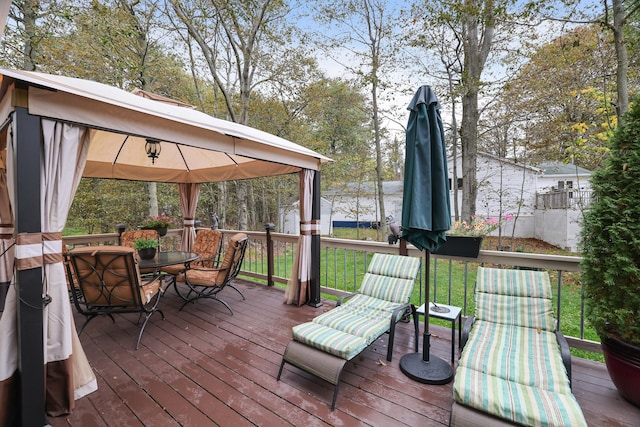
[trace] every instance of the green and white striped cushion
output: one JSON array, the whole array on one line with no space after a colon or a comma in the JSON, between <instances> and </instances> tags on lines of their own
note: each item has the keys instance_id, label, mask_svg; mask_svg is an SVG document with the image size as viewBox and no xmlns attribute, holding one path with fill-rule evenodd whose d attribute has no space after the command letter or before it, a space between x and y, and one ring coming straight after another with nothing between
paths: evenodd
<instances>
[{"instance_id":1,"label":"green and white striped cushion","mask_svg":"<svg viewBox=\"0 0 640 427\"><path fill-rule=\"evenodd\" d=\"M481 321L475 321L467 343L459 361L459 365L525 385L539 388L559 393L572 393L565 368L560 355L559 347L554 333L530 328L516 327Z\"/></svg>"},{"instance_id":2,"label":"green and white striped cushion","mask_svg":"<svg viewBox=\"0 0 640 427\"><path fill-rule=\"evenodd\" d=\"M390 313L380 310L368 310L364 307L357 310L350 310L346 307L341 306L313 319L313 322L319 324L339 330L343 332L358 336L363 338L370 344L389 329L390 323Z\"/></svg>"},{"instance_id":3,"label":"green and white striped cushion","mask_svg":"<svg viewBox=\"0 0 640 427\"><path fill-rule=\"evenodd\" d=\"M374 254L368 268L360 288L359 293L388 301L399 303L404 303L408 302L413 290L414 284L420 265L420 258L383 254Z\"/></svg>"},{"instance_id":4,"label":"green and white striped cushion","mask_svg":"<svg viewBox=\"0 0 640 427\"><path fill-rule=\"evenodd\" d=\"M525 270L502 269L479 267L476 279L476 287L475 291L476 309L475 315L477 319L493 322L541 329L547 331L554 331L556 327L553 310L552 293L548 273L544 272Z\"/></svg>"},{"instance_id":5,"label":"green and white striped cushion","mask_svg":"<svg viewBox=\"0 0 640 427\"><path fill-rule=\"evenodd\" d=\"M491 294L480 292L476 292L475 296L476 308L475 313L476 319L516 326L534 328L552 332L556 330L556 323L553 311L553 302L549 299L499 295Z\"/></svg>"},{"instance_id":6,"label":"green and white striped cushion","mask_svg":"<svg viewBox=\"0 0 640 427\"><path fill-rule=\"evenodd\" d=\"M583 414L573 394L567 393L558 393L540 388L532 387L481 372L460 365L456 371L453 389L455 401L470 407L519 424L528 426L581 427L587 425Z\"/></svg>"},{"instance_id":7,"label":"green and white striped cushion","mask_svg":"<svg viewBox=\"0 0 640 427\"><path fill-rule=\"evenodd\" d=\"M293 338L297 341L311 346L346 360L350 360L361 352L369 345L365 338L349 334L327 326L312 322L307 322L293 327Z\"/></svg>"},{"instance_id":8,"label":"green and white striped cushion","mask_svg":"<svg viewBox=\"0 0 640 427\"><path fill-rule=\"evenodd\" d=\"M503 269L479 267L477 272L476 281L476 291L486 293L515 296L552 299L552 292L548 273L542 271Z\"/></svg>"}]
</instances>

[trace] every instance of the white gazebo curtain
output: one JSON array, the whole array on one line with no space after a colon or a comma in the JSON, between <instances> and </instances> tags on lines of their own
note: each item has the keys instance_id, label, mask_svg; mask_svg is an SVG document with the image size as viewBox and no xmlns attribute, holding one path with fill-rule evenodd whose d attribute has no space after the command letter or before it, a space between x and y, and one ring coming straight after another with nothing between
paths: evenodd
<instances>
[{"instance_id":1,"label":"white gazebo curtain","mask_svg":"<svg viewBox=\"0 0 640 427\"><path fill-rule=\"evenodd\" d=\"M298 247L292 269L292 273L287 285L285 292L285 304L295 304L299 306L306 303L309 297L311 273L311 237L316 231L316 227L312 218L313 186L315 171L306 169L299 172L300 176L300 234L298 240Z\"/></svg>"},{"instance_id":2,"label":"white gazebo curtain","mask_svg":"<svg viewBox=\"0 0 640 427\"><path fill-rule=\"evenodd\" d=\"M14 240L13 216L12 212L7 183L7 178L6 169L0 169L0 310L2 310L4 297L6 291L6 287L11 282L13 275L14 251L12 247Z\"/></svg>"},{"instance_id":3,"label":"white gazebo curtain","mask_svg":"<svg viewBox=\"0 0 640 427\"><path fill-rule=\"evenodd\" d=\"M43 271L43 293L51 296L51 302L44 308L43 319L44 352L46 379L46 412L55 417L72 411L75 400L97 389L96 379L78 339L72 315L62 257L62 231L85 164L89 146L89 130L86 128L42 119L44 148L40 174L41 220L41 233L18 235L16 239L16 266L18 270L41 266ZM7 296L6 308L0 321L0 391L5 382L11 382L17 369L16 288L12 285ZM9 188L11 187L13 160L8 163ZM0 401L0 413L4 412L7 401ZM13 151L9 145L7 159L12 159Z\"/></svg>"},{"instance_id":4,"label":"white gazebo curtain","mask_svg":"<svg viewBox=\"0 0 640 427\"><path fill-rule=\"evenodd\" d=\"M196 231L195 230L195 216L200 190L200 183L179 183L178 186L181 209L183 214L183 223L182 248L183 251L191 251L195 240Z\"/></svg>"}]
</instances>

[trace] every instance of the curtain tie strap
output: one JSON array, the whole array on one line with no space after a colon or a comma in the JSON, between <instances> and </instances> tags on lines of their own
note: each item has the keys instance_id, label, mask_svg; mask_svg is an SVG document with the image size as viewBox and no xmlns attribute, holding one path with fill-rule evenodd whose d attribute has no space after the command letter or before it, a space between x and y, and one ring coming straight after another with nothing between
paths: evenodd
<instances>
[{"instance_id":1,"label":"curtain tie strap","mask_svg":"<svg viewBox=\"0 0 640 427\"><path fill-rule=\"evenodd\" d=\"M58 232L46 232L42 233L21 233L17 235L15 251L16 266L18 270L26 270L41 267L47 264L62 262L62 233Z\"/></svg>"},{"instance_id":2,"label":"curtain tie strap","mask_svg":"<svg viewBox=\"0 0 640 427\"><path fill-rule=\"evenodd\" d=\"M319 235L320 233L320 221L318 220L314 220L310 221L301 221L300 224L300 235Z\"/></svg>"},{"instance_id":3,"label":"curtain tie strap","mask_svg":"<svg viewBox=\"0 0 640 427\"><path fill-rule=\"evenodd\" d=\"M183 220L183 224L185 228L188 227L193 227L195 224L195 220L191 218L184 218Z\"/></svg>"},{"instance_id":4,"label":"curtain tie strap","mask_svg":"<svg viewBox=\"0 0 640 427\"><path fill-rule=\"evenodd\" d=\"M0 239L11 239L15 236L13 236L14 232L14 228L13 224L0 224Z\"/></svg>"}]
</instances>

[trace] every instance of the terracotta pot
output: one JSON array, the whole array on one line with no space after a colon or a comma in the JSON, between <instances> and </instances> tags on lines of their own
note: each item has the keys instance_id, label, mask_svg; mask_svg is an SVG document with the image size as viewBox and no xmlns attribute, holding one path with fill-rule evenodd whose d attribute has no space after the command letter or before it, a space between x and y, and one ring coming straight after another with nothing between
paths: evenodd
<instances>
[{"instance_id":1,"label":"terracotta pot","mask_svg":"<svg viewBox=\"0 0 640 427\"><path fill-rule=\"evenodd\" d=\"M605 359L606 366L613 383L623 397L636 406L640 407L640 387L637 386L640 384L640 347L633 346L612 338L607 338L603 340L601 345Z\"/></svg>"},{"instance_id":2,"label":"terracotta pot","mask_svg":"<svg viewBox=\"0 0 640 427\"><path fill-rule=\"evenodd\" d=\"M138 250L138 254L141 259L151 259L155 257L156 252L156 248L144 248Z\"/></svg>"}]
</instances>

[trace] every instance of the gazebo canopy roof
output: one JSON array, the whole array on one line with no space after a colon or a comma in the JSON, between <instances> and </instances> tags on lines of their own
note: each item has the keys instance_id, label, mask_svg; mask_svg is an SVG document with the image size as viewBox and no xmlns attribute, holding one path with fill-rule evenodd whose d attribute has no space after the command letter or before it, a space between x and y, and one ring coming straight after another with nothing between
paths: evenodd
<instances>
[{"instance_id":1,"label":"gazebo canopy roof","mask_svg":"<svg viewBox=\"0 0 640 427\"><path fill-rule=\"evenodd\" d=\"M87 177L138 180L162 182L214 182L286 174L304 169L319 170L321 163L331 160L325 156L277 136L242 125L219 119L186 107L143 97L108 85L86 80L34 72L0 69L0 122L4 122L15 107L27 107L30 114L91 127L91 140L88 157L83 176ZM161 152L153 164L145 150L146 139L160 141ZM0 167L5 167L6 150L1 150ZM0 141L0 148L4 146L5 141Z\"/></svg>"}]
</instances>

